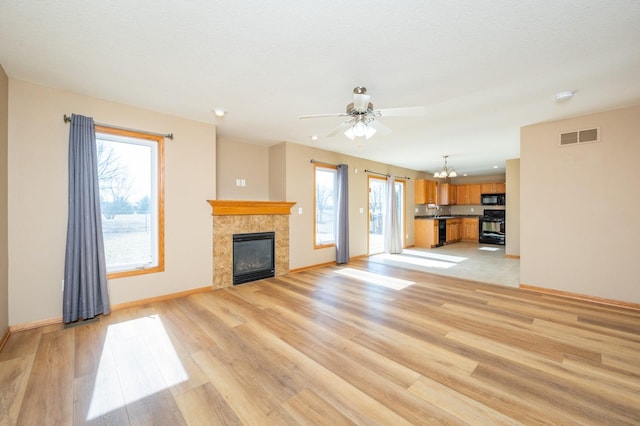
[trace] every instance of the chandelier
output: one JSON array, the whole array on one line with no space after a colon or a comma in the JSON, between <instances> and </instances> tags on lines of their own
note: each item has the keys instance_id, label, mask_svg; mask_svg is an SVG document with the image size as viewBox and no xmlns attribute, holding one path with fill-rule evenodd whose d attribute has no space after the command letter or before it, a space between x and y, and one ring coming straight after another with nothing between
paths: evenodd
<instances>
[{"instance_id":1,"label":"chandelier","mask_svg":"<svg viewBox=\"0 0 640 426\"><path fill-rule=\"evenodd\" d=\"M447 163L448 154L443 156L444 160L444 166L440 172L435 172L433 176L435 178L448 178L457 177L457 173L456 172L453 168L449 169Z\"/></svg>"},{"instance_id":2,"label":"chandelier","mask_svg":"<svg viewBox=\"0 0 640 426\"><path fill-rule=\"evenodd\" d=\"M344 133L349 139L353 140L357 137L363 137L363 136L367 139L371 138L376 132L376 129L369 125L370 120L365 119L364 116L358 116L355 120L354 124L345 131Z\"/></svg>"}]
</instances>

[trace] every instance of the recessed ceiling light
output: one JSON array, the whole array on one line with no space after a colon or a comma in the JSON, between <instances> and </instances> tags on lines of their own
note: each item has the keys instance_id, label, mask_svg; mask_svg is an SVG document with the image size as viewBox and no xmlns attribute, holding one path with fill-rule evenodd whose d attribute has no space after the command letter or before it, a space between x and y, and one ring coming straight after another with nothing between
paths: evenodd
<instances>
[{"instance_id":1,"label":"recessed ceiling light","mask_svg":"<svg viewBox=\"0 0 640 426\"><path fill-rule=\"evenodd\" d=\"M493 168L496 169L500 167L498 165L494 165Z\"/></svg>"},{"instance_id":2,"label":"recessed ceiling light","mask_svg":"<svg viewBox=\"0 0 640 426\"><path fill-rule=\"evenodd\" d=\"M557 93L556 92L555 98L557 102L564 101L571 99L574 95L575 94L575 90L567 90L569 91L565 91Z\"/></svg>"},{"instance_id":3,"label":"recessed ceiling light","mask_svg":"<svg viewBox=\"0 0 640 426\"><path fill-rule=\"evenodd\" d=\"M310 139L313 141L317 141L318 139L318 135L314 134L310 136Z\"/></svg>"},{"instance_id":4,"label":"recessed ceiling light","mask_svg":"<svg viewBox=\"0 0 640 426\"><path fill-rule=\"evenodd\" d=\"M219 117L223 117L226 113L226 111L222 108L215 108L213 111L215 115Z\"/></svg>"}]
</instances>

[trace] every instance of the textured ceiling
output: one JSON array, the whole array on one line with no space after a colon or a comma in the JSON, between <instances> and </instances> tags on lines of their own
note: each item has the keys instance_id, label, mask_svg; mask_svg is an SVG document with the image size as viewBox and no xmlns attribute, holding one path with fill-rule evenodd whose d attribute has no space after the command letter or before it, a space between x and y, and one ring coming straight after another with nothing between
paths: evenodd
<instances>
[{"instance_id":1,"label":"textured ceiling","mask_svg":"<svg viewBox=\"0 0 640 426\"><path fill-rule=\"evenodd\" d=\"M640 2L636 0L438 1L236 1L79 1L50 2L1 0L0 5L0 62L10 77L218 125L218 138L268 145L286 140L418 170L433 171L442 167L442 155L449 154L449 163L460 173L485 174L504 171L504 160L519 157L519 130L521 126L620 107L640 104ZM425 106L425 116L385 118L383 123L394 130L389 136L377 136L359 145L343 136L324 137L341 122L337 117L299 120L298 115L341 112L351 100L354 86L366 86L375 108ZM555 103L555 92L577 90L573 100ZM212 109L220 106L229 112L223 119L213 116ZM321 137L311 142L312 133Z\"/></svg>"}]
</instances>

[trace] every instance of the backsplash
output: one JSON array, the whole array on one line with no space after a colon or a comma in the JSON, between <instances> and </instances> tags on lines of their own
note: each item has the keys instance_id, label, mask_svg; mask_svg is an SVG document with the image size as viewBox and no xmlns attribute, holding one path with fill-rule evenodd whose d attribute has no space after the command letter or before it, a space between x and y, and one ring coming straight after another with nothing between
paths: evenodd
<instances>
[{"instance_id":1,"label":"backsplash","mask_svg":"<svg viewBox=\"0 0 640 426\"><path fill-rule=\"evenodd\" d=\"M415 207L415 215L419 215L421 216L426 215L430 216L436 214L440 216L447 215L475 215L482 216L484 209L497 209L504 210L505 206L494 206L472 205L439 206L439 209L431 208L426 204L417 204Z\"/></svg>"}]
</instances>

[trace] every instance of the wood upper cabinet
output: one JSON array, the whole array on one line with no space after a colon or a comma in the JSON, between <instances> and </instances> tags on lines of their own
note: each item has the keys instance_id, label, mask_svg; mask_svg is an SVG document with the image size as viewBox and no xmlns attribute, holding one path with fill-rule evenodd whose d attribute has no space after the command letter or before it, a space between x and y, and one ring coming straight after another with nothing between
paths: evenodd
<instances>
[{"instance_id":1,"label":"wood upper cabinet","mask_svg":"<svg viewBox=\"0 0 640 426\"><path fill-rule=\"evenodd\" d=\"M448 183L438 183L438 199L437 204L442 205L455 205L457 196L456 185Z\"/></svg>"},{"instance_id":2,"label":"wood upper cabinet","mask_svg":"<svg viewBox=\"0 0 640 426\"><path fill-rule=\"evenodd\" d=\"M417 179L415 182L415 204L428 204L437 202L437 190L436 192L437 184L435 181L431 181L423 179Z\"/></svg>"},{"instance_id":3,"label":"wood upper cabinet","mask_svg":"<svg viewBox=\"0 0 640 426\"><path fill-rule=\"evenodd\" d=\"M497 182L499 183L485 183L481 184L481 193L484 194L498 194L505 193L506 191L506 187L505 183L501 182Z\"/></svg>"},{"instance_id":4,"label":"wood upper cabinet","mask_svg":"<svg viewBox=\"0 0 640 426\"><path fill-rule=\"evenodd\" d=\"M438 245L439 232L438 234L438 220L428 219L415 219L415 247L432 248Z\"/></svg>"},{"instance_id":5,"label":"wood upper cabinet","mask_svg":"<svg viewBox=\"0 0 640 426\"><path fill-rule=\"evenodd\" d=\"M461 237L463 241L478 242L479 238L479 218L462 218L462 235Z\"/></svg>"},{"instance_id":6,"label":"wood upper cabinet","mask_svg":"<svg viewBox=\"0 0 640 426\"><path fill-rule=\"evenodd\" d=\"M456 185L456 190L457 196L456 201L458 205L481 205L481 184L465 184L463 185Z\"/></svg>"}]
</instances>

